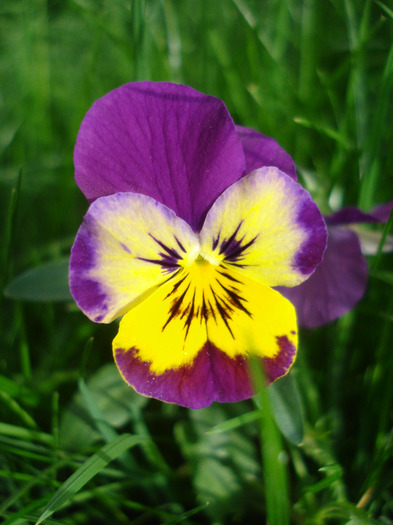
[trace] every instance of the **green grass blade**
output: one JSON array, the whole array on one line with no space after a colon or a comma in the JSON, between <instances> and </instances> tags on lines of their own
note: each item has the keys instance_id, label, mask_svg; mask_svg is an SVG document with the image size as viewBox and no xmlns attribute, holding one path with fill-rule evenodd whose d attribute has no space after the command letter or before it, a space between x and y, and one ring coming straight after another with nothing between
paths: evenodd
<instances>
[{"instance_id":1,"label":"green grass blade","mask_svg":"<svg viewBox=\"0 0 393 525\"><path fill-rule=\"evenodd\" d=\"M53 445L53 437L52 435L34 430L28 429L14 425L0 422L0 434L22 439L24 439L29 442L30 441L37 441L47 445Z\"/></svg>"},{"instance_id":2,"label":"green grass blade","mask_svg":"<svg viewBox=\"0 0 393 525\"><path fill-rule=\"evenodd\" d=\"M272 384L267 391L270 402L271 409L275 420L280 430L287 439L295 445L299 445L303 440L304 433L303 416L300 401L299 394L291 374L288 374Z\"/></svg>"},{"instance_id":3,"label":"green grass blade","mask_svg":"<svg viewBox=\"0 0 393 525\"><path fill-rule=\"evenodd\" d=\"M377 253L375 258L373 262L372 269L376 270L378 266L383 252L383 248L389 233L391 230L393 226L393 211L392 209L389 219L385 225L380 242L379 243Z\"/></svg>"},{"instance_id":4,"label":"green grass blade","mask_svg":"<svg viewBox=\"0 0 393 525\"><path fill-rule=\"evenodd\" d=\"M247 424L260 420L262 416L262 410L254 410L252 411L230 419L218 424L211 429L205 434L216 434L233 430Z\"/></svg>"},{"instance_id":5,"label":"green grass blade","mask_svg":"<svg viewBox=\"0 0 393 525\"><path fill-rule=\"evenodd\" d=\"M9 277L15 234L15 228L18 211L18 207L22 177L22 170L20 170L16 184L11 193L10 201L3 241L5 250L4 255L3 269L1 283L1 289L3 289L6 281Z\"/></svg>"},{"instance_id":6,"label":"green grass blade","mask_svg":"<svg viewBox=\"0 0 393 525\"><path fill-rule=\"evenodd\" d=\"M282 442L279 430L274 419L268 393L265 385L265 381L259 360L255 360L251 362L251 372L257 393L255 397L255 401L262 413L260 428L262 458L265 490L266 498L267 520L270 525L289 525L290 521L288 486L286 467L285 460L286 455L282 447Z\"/></svg>"},{"instance_id":7,"label":"green grass blade","mask_svg":"<svg viewBox=\"0 0 393 525\"><path fill-rule=\"evenodd\" d=\"M145 439L138 436L133 436L129 434L123 434L111 443L106 445L98 452L92 456L65 481L52 498L36 523L38 525L58 510L78 491L90 480L97 474L110 462L118 457L130 448L135 446L145 441Z\"/></svg>"}]
</instances>

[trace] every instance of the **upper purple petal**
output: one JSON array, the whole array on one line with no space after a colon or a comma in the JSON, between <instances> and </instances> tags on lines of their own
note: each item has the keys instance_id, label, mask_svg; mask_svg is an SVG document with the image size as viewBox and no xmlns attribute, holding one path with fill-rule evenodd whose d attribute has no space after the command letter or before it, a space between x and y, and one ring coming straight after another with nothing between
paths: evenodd
<instances>
[{"instance_id":1,"label":"upper purple petal","mask_svg":"<svg viewBox=\"0 0 393 525\"><path fill-rule=\"evenodd\" d=\"M299 325L310 328L325 324L341 316L351 309L363 296L367 282L367 264L361 252L359 240L355 233L347 229L331 226L328 230L328 242L323 260L309 279L300 285L293 288L278 287L278 290L295 305L298 316Z\"/></svg>"},{"instance_id":2,"label":"upper purple petal","mask_svg":"<svg viewBox=\"0 0 393 525\"><path fill-rule=\"evenodd\" d=\"M135 82L123 86L109 93L94 103L83 120L77 139L74 156L76 182L89 200L119 192L133 192L148 195L173 210L177 215L185 220L196 230L201 226L205 213L220 194L243 175L245 167L244 153L232 120L223 102L216 98L199 93L190 87L162 82Z\"/></svg>"},{"instance_id":3,"label":"upper purple petal","mask_svg":"<svg viewBox=\"0 0 393 525\"><path fill-rule=\"evenodd\" d=\"M236 126L236 130L243 147L246 161L246 173L262 167L271 166L275 166L295 180L297 181L296 169L293 160L285 150L283 150L275 140L260 133L252 129L240 126Z\"/></svg>"},{"instance_id":4,"label":"upper purple petal","mask_svg":"<svg viewBox=\"0 0 393 525\"><path fill-rule=\"evenodd\" d=\"M385 222L388 220L393 207L393 200L384 204L379 205L374 208L368 213L363 212L356 207L345 207L325 218L328 225L340 225L355 223L372 223Z\"/></svg>"}]
</instances>

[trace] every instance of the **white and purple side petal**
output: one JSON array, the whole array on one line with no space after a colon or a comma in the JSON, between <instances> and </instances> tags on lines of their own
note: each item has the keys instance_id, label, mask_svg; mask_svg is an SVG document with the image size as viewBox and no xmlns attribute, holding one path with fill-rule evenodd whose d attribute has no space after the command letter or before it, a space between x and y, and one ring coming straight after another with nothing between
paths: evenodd
<instances>
[{"instance_id":1,"label":"white and purple side petal","mask_svg":"<svg viewBox=\"0 0 393 525\"><path fill-rule=\"evenodd\" d=\"M120 193L96 199L91 205L78 232L71 252L70 269L70 288L75 301L84 313L93 321L107 323L122 315L147 295L179 269L181 263L185 257L199 250L199 240L186 222L176 216L174 212L148 196L130 193Z\"/></svg>"},{"instance_id":2,"label":"white and purple side petal","mask_svg":"<svg viewBox=\"0 0 393 525\"><path fill-rule=\"evenodd\" d=\"M77 139L74 156L76 182L90 202L99 197L120 192L133 192L148 195L173 210L177 216L188 222L194 230L198 230L207 211L220 193L243 175L245 168L244 154L232 120L223 102L214 97L205 95L189 87L163 82L136 82L122 86L95 102L84 118Z\"/></svg>"},{"instance_id":3,"label":"white and purple side petal","mask_svg":"<svg viewBox=\"0 0 393 525\"><path fill-rule=\"evenodd\" d=\"M241 273L269 286L294 286L304 281L314 270L321 260L326 246L326 226L320 212L307 191L286 174L274 167L266 167L253 171L227 189L217 200L207 214L200 236L202 249L207 258L223 262Z\"/></svg>"}]
</instances>

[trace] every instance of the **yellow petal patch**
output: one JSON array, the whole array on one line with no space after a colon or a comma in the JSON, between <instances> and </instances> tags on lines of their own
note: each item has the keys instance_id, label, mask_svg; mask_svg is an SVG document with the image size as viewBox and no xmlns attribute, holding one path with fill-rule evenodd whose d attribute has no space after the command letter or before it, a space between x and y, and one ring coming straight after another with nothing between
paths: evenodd
<instances>
[{"instance_id":1,"label":"yellow petal patch","mask_svg":"<svg viewBox=\"0 0 393 525\"><path fill-rule=\"evenodd\" d=\"M248 356L251 351L256 355L274 360L282 353L284 340L296 349L297 340L296 314L292 305L276 291L254 281L223 264L219 266L212 264L202 257L198 257L193 263L180 269L144 301L126 314L120 324L119 332L113 343L114 354L119 349L136 352L139 359L149 364L152 373L161 374L168 370L191 364L208 340L231 358L239 355ZM295 357L293 352L282 366L283 370L281 375L289 369Z\"/></svg>"}]
</instances>

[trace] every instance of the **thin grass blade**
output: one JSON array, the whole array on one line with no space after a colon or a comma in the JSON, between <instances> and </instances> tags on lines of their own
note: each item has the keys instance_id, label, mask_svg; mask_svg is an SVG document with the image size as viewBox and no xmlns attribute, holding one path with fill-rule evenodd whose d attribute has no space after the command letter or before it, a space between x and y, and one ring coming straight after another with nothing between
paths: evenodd
<instances>
[{"instance_id":1,"label":"thin grass blade","mask_svg":"<svg viewBox=\"0 0 393 525\"><path fill-rule=\"evenodd\" d=\"M129 434L123 434L111 443L106 445L98 452L92 456L65 481L52 498L36 523L38 525L41 523L62 507L78 491L91 479L96 475L110 462L118 457L130 448L135 446L145 441L145 439L138 436L133 436Z\"/></svg>"}]
</instances>

